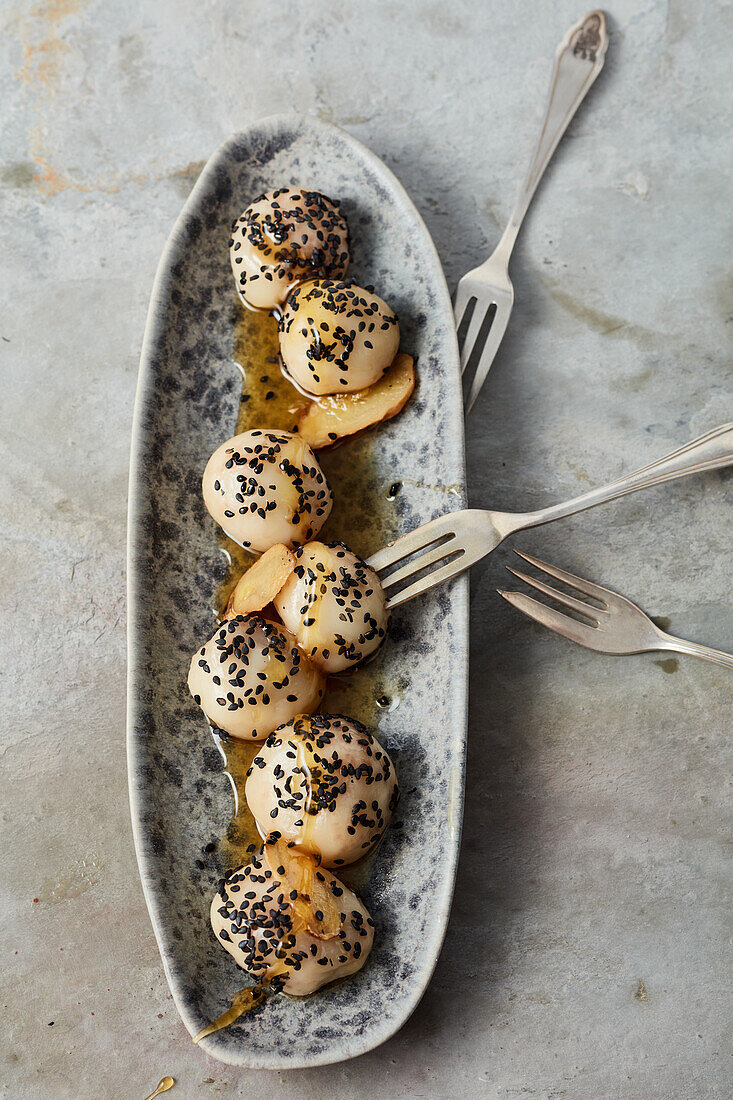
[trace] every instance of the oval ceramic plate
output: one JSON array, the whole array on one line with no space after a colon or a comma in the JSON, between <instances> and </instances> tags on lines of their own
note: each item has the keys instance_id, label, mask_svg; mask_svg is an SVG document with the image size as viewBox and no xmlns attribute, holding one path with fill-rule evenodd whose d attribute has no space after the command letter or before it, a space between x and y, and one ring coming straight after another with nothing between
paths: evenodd
<instances>
[{"instance_id":1,"label":"oval ceramic plate","mask_svg":"<svg viewBox=\"0 0 733 1100\"><path fill-rule=\"evenodd\" d=\"M135 412L130 481L128 577L129 614L128 753L133 827L143 887L170 987L184 1024L193 1035L226 1009L232 996L250 981L212 937L207 910L221 872L215 847L231 816L231 791L205 721L186 691L186 675L191 654L213 631L212 594L225 569L213 524L202 505L200 480L208 455L234 432L242 382L233 358L235 328L240 311L227 253L230 225L254 196L284 184L318 189L340 200L353 238L351 276L374 286L399 312L403 349L416 356L419 387L400 416L341 447L345 470L352 454L369 458L373 472L364 494L362 554L376 550L386 531L395 536L448 510L465 507L463 425L458 354L451 305L440 263L426 227L401 186L383 163L349 135L323 122L291 116L267 119L225 142L207 164L173 229L156 275L143 347ZM204 1051L231 1065L288 1069L324 1064L356 1056L382 1043L406 1021L426 988L442 943L454 882L462 811L467 689L467 578L397 609L379 670L392 707L379 712L378 735L396 760L402 793L396 819L358 888L377 924L375 948L357 976L303 1001L276 996L260 1011L201 1041ZM386 501L390 484L403 483L381 526L370 526L371 501Z\"/></svg>"}]
</instances>

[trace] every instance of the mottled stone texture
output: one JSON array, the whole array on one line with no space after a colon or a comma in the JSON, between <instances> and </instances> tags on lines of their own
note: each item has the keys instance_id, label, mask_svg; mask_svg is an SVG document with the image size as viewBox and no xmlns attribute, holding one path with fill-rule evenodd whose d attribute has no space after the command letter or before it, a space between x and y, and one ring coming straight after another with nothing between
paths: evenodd
<instances>
[{"instance_id":1,"label":"mottled stone texture","mask_svg":"<svg viewBox=\"0 0 733 1100\"><path fill-rule=\"evenodd\" d=\"M3 457L2 502L3 885L0 936L5 1030L0 1078L7 1096L26 1098L144 1097L165 1072L179 1078L173 1097L268 1096L551 1098L728 1097L730 921L723 843L730 824L730 675L691 659L607 658L547 635L497 600L511 546L477 569L472 582L472 665L467 797L456 893L444 949L428 992L407 1025L390 1042L353 1062L296 1073L229 1069L194 1048L171 1001L141 890L129 826L124 753L124 529L132 402L148 299L164 241L203 163L222 140L264 114L296 110L342 124L386 160L406 187L434 236L450 285L497 241L537 131L553 50L582 9L569 1L373 4L85 0L11 0L2 7L3 128L0 133ZM731 418L725 321L730 318L727 82L730 22L727 8L700 0L617 0L606 66L565 139L535 201L512 264L518 302L503 347L467 428L471 503L527 509L579 492ZM682 634L731 650L729 474L715 474L658 489L519 537L516 544L620 589Z\"/></svg>"}]
</instances>

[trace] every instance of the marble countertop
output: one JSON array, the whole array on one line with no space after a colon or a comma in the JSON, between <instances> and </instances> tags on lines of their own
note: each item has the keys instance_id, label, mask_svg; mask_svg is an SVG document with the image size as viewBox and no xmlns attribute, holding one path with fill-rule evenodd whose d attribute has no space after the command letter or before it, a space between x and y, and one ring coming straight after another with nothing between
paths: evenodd
<instances>
[{"instance_id":1,"label":"marble countertop","mask_svg":"<svg viewBox=\"0 0 733 1100\"><path fill-rule=\"evenodd\" d=\"M450 1098L728 1097L730 1086L730 868L723 843L730 826L730 673L692 659L608 658L571 645L524 620L495 595L513 555L507 543L473 575L470 747L463 843L453 912L434 980L414 1016L391 1042L354 1062L295 1074L233 1070L193 1047L173 1007L142 896L130 832L125 767L125 510L130 429L140 344L154 271L167 234L204 161L223 138L264 114L297 109L339 123L369 145L403 181L433 234L451 286L496 244L538 129L554 48L583 10L569 0L371 3L161 0L9 0L0 14L4 120L0 141L2 296L1 615L4 887L0 896L0 960L5 1038L0 1083L9 1098L144 1098L165 1073L178 1079L171 1096ZM731 316L728 186L731 152L724 106L731 10L719 3L616 0L606 66L560 148L521 234L512 267L517 303L505 341L467 428L471 503L522 511L577 494L732 418L725 324ZM661 488L515 538L514 544L623 591L683 636L732 649L730 477L716 473Z\"/></svg>"}]
</instances>

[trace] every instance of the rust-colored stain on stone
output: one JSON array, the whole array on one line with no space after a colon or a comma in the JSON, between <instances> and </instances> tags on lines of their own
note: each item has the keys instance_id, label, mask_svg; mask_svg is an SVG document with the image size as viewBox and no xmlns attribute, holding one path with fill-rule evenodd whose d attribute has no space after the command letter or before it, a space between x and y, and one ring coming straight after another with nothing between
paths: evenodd
<instances>
[{"instance_id":1,"label":"rust-colored stain on stone","mask_svg":"<svg viewBox=\"0 0 733 1100\"><path fill-rule=\"evenodd\" d=\"M46 139L49 127L47 116L59 93L65 56L71 52L65 38L67 20L84 9L90 0L43 0L32 8L22 23L20 36L23 47L23 64L15 77L28 86L39 122L28 130L28 162L34 169L15 184L20 187L31 185L39 191L45 200L67 191L114 194L127 184L142 185L167 179L193 181L200 172L205 161L195 161L171 168L155 167L148 172L86 180L75 180L62 167L53 163L48 154Z\"/></svg>"},{"instance_id":2,"label":"rust-colored stain on stone","mask_svg":"<svg viewBox=\"0 0 733 1100\"><path fill-rule=\"evenodd\" d=\"M37 113L43 118L46 110L55 101L64 55L70 51L63 37L62 25L67 18L78 13L83 5L83 0L45 0L33 7L22 25L23 65L15 77L29 86L35 96ZM34 175L33 182L47 195L54 195L74 185L66 173L49 165L45 152L45 125L41 123L29 130L29 156L39 169Z\"/></svg>"},{"instance_id":3,"label":"rust-colored stain on stone","mask_svg":"<svg viewBox=\"0 0 733 1100\"><path fill-rule=\"evenodd\" d=\"M25 25L29 38L23 45L23 66L17 75L19 79L27 83L39 83L54 93L54 84L59 72L61 56L70 49L61 36L61 24L69 16L77 13L81 6L81 0L47 0L34 6L30 11L28 19Z\"/></svg>"}]
</instances>

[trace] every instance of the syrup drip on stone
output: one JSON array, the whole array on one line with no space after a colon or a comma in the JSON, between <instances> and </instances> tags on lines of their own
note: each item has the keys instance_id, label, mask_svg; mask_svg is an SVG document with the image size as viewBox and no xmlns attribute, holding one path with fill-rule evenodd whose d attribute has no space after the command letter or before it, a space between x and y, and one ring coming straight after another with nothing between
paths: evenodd
<instances>
[{"instance_id":1,"label":"syrup drip on stone","mask_svg":"<svg viewBox=\"0 0 733 1100\"><path fill-rule=\"evenodd\" d=\"M175 1081L173 1077L166 1075L161 1079L153 1092L145 1100L155 1100L155 1098L163 1093L168 1091L174 1087Z\"/></svg>"},{"instance_id":2,"label":"syrup drip on stone","mask_svg":"<svg viewBox=\"0 0 733 1100\"><path fill-rule=\"evenodd\" d=\"M260 832L245 797L245 784L254 758L261 748L261 744L228 737L210 727L214 743L224 762L224 770L230 781L233 801L232 817L226 832L219 840L218 847L221 869L227 873L247 862L260 847L264 838Z\"/></svg>"}]
</instances>

